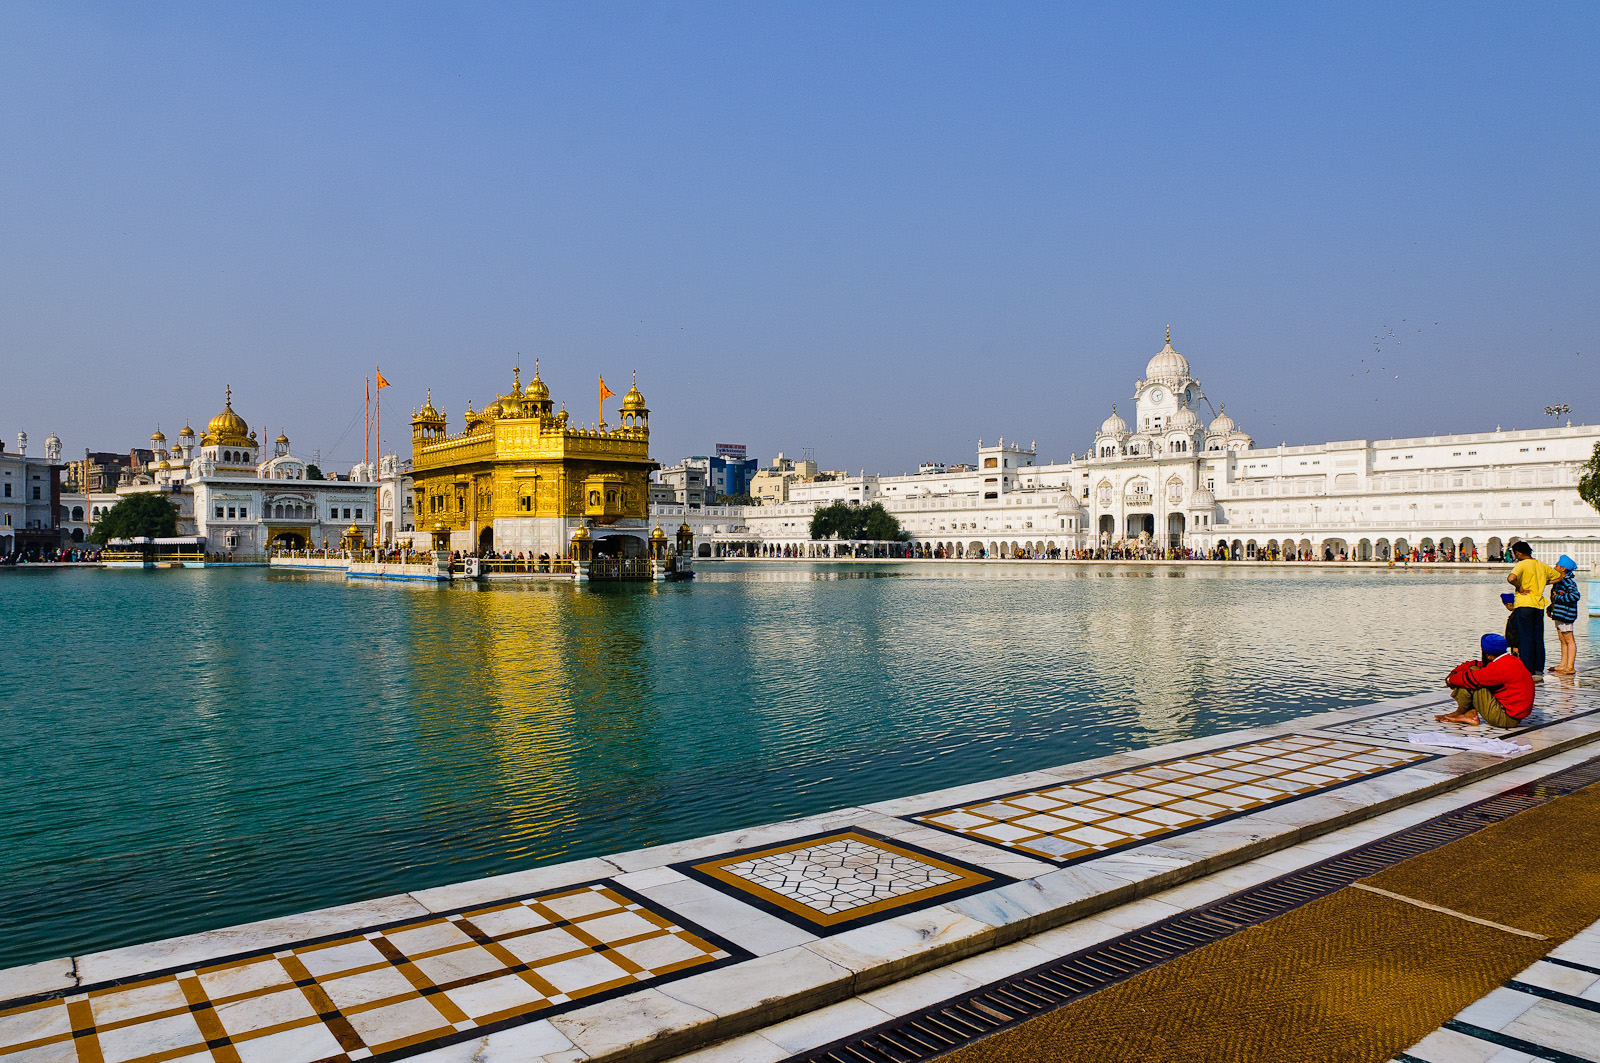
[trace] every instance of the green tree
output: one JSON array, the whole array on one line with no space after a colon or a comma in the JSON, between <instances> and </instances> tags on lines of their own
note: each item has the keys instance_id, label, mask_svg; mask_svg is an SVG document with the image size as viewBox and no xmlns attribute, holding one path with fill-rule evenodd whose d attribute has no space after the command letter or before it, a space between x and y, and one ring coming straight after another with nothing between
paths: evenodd
<instances>
[{"instance_id":1,"label":"green tree","mask_svg":"<svg viewBox=\"0 0 1600 1063\"><path fill-rule=\"evenodd\" d=\"M910 536L901 529L897 519L887 512L879 502L865 507L851 506L842 502L836 502L815 511L810 526L810 537L816 541L834 538L859 540L906 541Z\"/></svg>"},{"instance_id":2,"label":"green tree","mask_svg":"<svg viewBox=\"0 0 1600 1063\"><path fill-rule=\"evenodd\" d=\"M753 505L757 503L749 493L743 493L744 494L730 495L723 494L717 496L716 504L721 505Z\"/></svg>"},{"instance_id":3,"label":"green tree","mask_svg":"<svg viewBox=\"0 0 1600 1063\"><path fill-rule=\"evenodd\" d=\"M325 476L317 465L308 463L306 467L306 479L319 481L325 480Z\"/></svg>"},{"instance_id":4,"label":"green tree","mask_svg":"<svg viewBox=\"0 0 1600 1063\"><path fill-rule=\"evenodd\" d=\"M160 492L139 492L122 498L104 514L91 533L90 540L102 544L111 539L123 539L139 537L169 537L177 535L177 515L175 507Z\"/></svg>"},{"instance_id":5,"label":"green tree","mask_svg":"<svg viewBox=\"0 0 1600 1063\"><path fill-rule=\"evenodd\" d=\"M1578 486L1578 493L1581 499L1593 508L1600 510L1600 442L1597 442L1590 458L1581 468L1582 472Z\"/></svg>"}]
</instances>

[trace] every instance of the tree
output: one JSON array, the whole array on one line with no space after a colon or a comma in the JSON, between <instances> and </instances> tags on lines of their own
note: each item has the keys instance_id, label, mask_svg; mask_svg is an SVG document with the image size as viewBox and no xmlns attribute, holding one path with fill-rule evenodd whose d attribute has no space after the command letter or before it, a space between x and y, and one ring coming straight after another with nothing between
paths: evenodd
<instances>
[{"instance_id":1,"label":"tree","mask_svg":"<svg viewBox=\"0 0 1600 1063\"><path fill-rule=\"evenodd\" d=\"M306 467L306 480L325 480L325 476L316 464L308 464Z\"/></svg>"},{"instance_id":2,"label":"tree","mask_svg":"<svg viewBox=\"0 0 1600 1063\"><path fill-rule=\"evenodd\" d=\"M1578 486L1578 493L1581 499L1593 508L1600 510L1600 442L1597 442L1590 458L1581 468L1582 473Z\"/></svg>"},{"instance_id":3,"label":"tree","mask_svg":"<svg viewBox=\"0 0 1600 1063\"><path fill-rule=\"evenodd\" d=\"M721 505L753 505L757 503L749 493L743 493L744 494L730 495L723 494L717 496L716 504Z\"/></svg>"},{"instance_id":4,"label":"tree","mask_svg":"<svg viewBox=\"0 0 1600 1063\"><path fill-rule=\"evenodd\" d=\"M886 511L879 502L865 507L852 506L842 502L836 502L815 511L810 526L810 537L815 540L835 538L859 540L906 541L911 537L900 528L899 521Z\"/></svg>"},{"instance_id":5,"label":"tree","mask_svg":"<svg viewBox=\"0 0 1600 1063\"><path fill-rule=\"evenodd\" d=\"M175 507L160 492L139 492L123 497L104 514L91 533L90 540L102 544L111 539L123 539L139 537L169 537L177 535L177 513Z\"/></svg>"}]
</instances>

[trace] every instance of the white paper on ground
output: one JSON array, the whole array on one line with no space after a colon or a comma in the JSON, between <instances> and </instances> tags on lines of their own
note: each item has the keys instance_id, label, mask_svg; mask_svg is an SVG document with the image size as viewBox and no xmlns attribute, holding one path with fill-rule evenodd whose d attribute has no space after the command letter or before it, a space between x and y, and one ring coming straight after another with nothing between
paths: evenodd
<instances>
[{"instance_id":1,"label":"white paper on ground","mask_svg":"<svg viewBox=\"0 0 1600 1063\"><path fill-rule=\"evenodd\" d=\"M1408 736L1411 743L1464 749L1504 757L1532 751L1532 746L1505 740L1478 735L1463 735L1438 732L1430 733L1414 733Z\"/></svg>"}]
</instances>

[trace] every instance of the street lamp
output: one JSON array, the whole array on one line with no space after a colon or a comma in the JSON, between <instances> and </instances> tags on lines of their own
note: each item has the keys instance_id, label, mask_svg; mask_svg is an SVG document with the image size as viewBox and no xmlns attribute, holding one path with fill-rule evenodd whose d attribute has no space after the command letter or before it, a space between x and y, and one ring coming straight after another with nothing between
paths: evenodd
<instances>
[{"instance_id":1,"label":"street lamp","mask_svg":"<svg viewBox=\"0 0 1600 1063\"><path fill-rule=\"evenodd\" d=\"M1559 422L1560 417L1570 413L1571 407L1566 404L1559 404L1545 407L1544 411L1546 415L1551 417Z\"/></svg>"}]
</instances>

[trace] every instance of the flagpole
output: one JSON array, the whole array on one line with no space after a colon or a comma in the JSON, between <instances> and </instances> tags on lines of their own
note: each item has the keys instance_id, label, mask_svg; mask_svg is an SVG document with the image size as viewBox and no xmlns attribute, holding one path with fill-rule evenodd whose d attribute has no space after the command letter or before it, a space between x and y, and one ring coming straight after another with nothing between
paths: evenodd
<instances>
[{"instance_id":1,"label":"flagpole","mask_svg":"<svg viewBox=\"0 0 1600 1063\"><path fill-rule=\"evenodd\" d=\"M371 451L371 424L372 418L371 395L371 382L369 377L366 382L366 393L364 403L365 426L364 431L364 463L370 463Z\"/></svg>"},{"instance_id":2,"label":"flagpole","mask_svg":"<svg viewBox=\"0 0 1600 1063\"><path fill-rule=\"evenodd\" d=\"M375 373L380 382L375 399L375 450L380 462L382 457L381 444L381 368L375 362ZM374 481L378 479L375 468L373 471Z\"/></svg>"}]
</instances>

